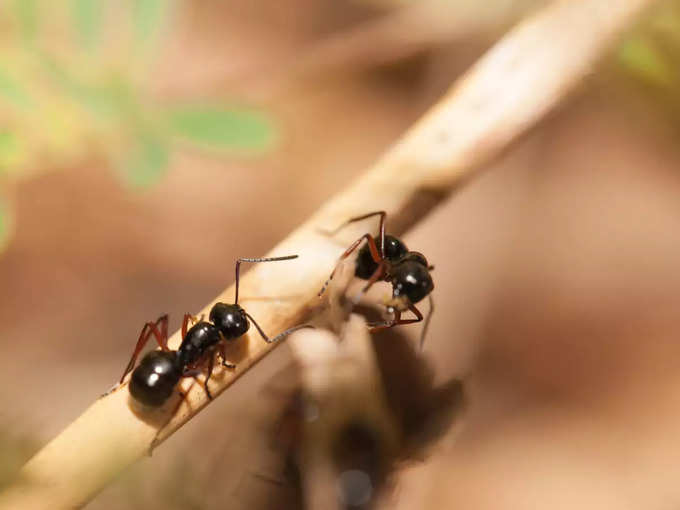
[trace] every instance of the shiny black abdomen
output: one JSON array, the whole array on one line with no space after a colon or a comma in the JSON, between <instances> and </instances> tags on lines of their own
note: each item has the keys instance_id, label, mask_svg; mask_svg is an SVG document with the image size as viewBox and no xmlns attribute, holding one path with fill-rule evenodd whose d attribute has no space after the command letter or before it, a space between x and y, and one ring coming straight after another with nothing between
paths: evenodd
<instances>
[{"instance_id":1,"label":"shiny black abdomen","mask_svg":"<svg viewBox=\"0 0 680 510\"><path fill-rule=\"evenodd\" d=\"M217 344L220 340L219 330L216 326L208 322L200 321L189 329L177 352L179 365L185 367L197 362L207 350Z\"/></svg>"},{"instance_id":2,"label":"shiny black abdomen","mask_svg":"<svg viewBox=\"0 0 680 510\"><path fill-rule=\"evenodd\" d=\"M161 406L171 395L182 374L182 370L177 362L177 351L151 351L143 358L132 374L129 387L130 393L136 400L145 405L155 407Z\"/></svg>"}]
</instances>

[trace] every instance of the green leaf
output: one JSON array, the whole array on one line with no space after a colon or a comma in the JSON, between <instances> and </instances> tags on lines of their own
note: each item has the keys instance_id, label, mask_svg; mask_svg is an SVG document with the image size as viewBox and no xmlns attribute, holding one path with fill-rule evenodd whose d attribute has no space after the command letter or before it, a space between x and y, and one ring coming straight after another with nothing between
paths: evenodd
<instances>
[{"instance_id":1,"label":"green leaf","mask_svg":"<svg viewBox=\"0 0 680 510\"><path fill-rule=\"evenodd\" d=\"M14 0L13 5L13 9L14 15L18 20L22 36L28 41L34 41L37 33L38 21L38 15L37 0Z\"/></svg>"},{"instance_id":2,"label":"green leaf","mask_svg":"<svg viewBox=\"0 0 680 510\"><path fill-rule=\"evenodd\" d=\"M275 130L268 116L260 112L245 109L204 106L186 106L172 109L166 112L166 122L171 132L175 137L207 149L258 152L270 148L275 140Z\"/></svg>"},{"instance_id":3,"label":"green leaf","mask_svg":"<svg viewBox=\"0 0 680 510\"><path fill-rule=\"evenodd\" d=\"M7 72L0 68L0 96L9 101L16 106L23 109L28 109L32 106L32 102L27 92L25 91L20 82L11 77Z\"/></svg>"},{"instance_id":4,"label":"green leaf","mask_svg":"<svg viewBox=\"0 0 680 510\"><path fill-rule=\"evenodd\" d=\"M133 24L136 37L139 42L146 42L155 35L165 19L170 6L170 0L133 0Z\"/></svg>"},{"instance_id":5,"label":"green leaf","mask_svg":"<svg viewBox=\"0 0 680 510\"><path fill-rule=\"evenodd\" d=\"M169 150L167 144L161 139L149 133L145 133L139 135L134 141L130 150L118 164L118 168L128 185L134 188L144 189L149 187L156 183L165 173L168 167L169 161Z\"/></svg>"},{"instance_id":6,"label":"green leaf","mask_svg":"<svg viewBox=\"0 0 680 510\"><path fill-rule=\"evenodd\" d=\"M86 48L90 49L96 46L99 41L100 31L101 33L102 11L104 4L99 0L72 0L71 6L73 19L75 26L81 42Z\"/></svg>"},{"instance_id":7,"label":"green leaf","mask_svg":"<svg viewBox=\"0 0 680 510\"><path fill-rule=\"evenodd\" d=\"M643 38L638 36L633 36L624 42L620 48L618 56L621 63L640 77L657 85L666 86L671 86L673 82L674 70L662 53L653 46L650 42Z\"/></svg>"},{"instance_id":8,"label":"green leaf","mask_svg":"<svg viewBox=\"0 0 680 510\"><path fill-rule=\"evenodd\" d=\"M13 133L9 131L0 131L0 177L4 174L9 173L16 169L16 165L20 164L26 156L26 147L18 137Z\"/></svg>"},{"instance_id":9,"label":"green leaf","mask_svg":"<svg viewBox=\"0 0 680 510\"><path fill-rule=\"evenodd\" d=\"M91 113L107 121L125 116L135 117L140 115L139 111L141 106L136 96L135 89L125 76L117 75L109 76L106 81L95 84L83 83L71 74L72 70L68 69L53 59L43 58L41 62L47 75L61 91Z\"/></svg>"}]
</instances>

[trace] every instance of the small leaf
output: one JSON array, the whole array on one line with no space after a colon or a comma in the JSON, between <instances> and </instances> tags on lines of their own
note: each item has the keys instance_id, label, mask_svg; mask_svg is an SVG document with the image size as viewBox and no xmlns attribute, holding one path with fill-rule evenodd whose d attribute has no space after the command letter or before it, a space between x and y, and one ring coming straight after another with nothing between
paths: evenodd
<instances>
[{"instance_id":1,"label":"small leaf","mask_svg":"<svg viewBox=\"0 0 680 510\"><path fill-rule=\"evenodd\" d=\"M98 42L101 28L103 4L98 0L72 0L71 6L74 23L82 44L89 49L95 47Z\"/></svg>"},{"instance_id":2,"label":"small leaf","mask_svg":"<svg viewBox=\"0 0 680 510\"><path fill-rule=\"evenodd\" d=\"M655 48L650 42L641 37L631 37L623 43L620 48L618 56L623 65L635 73L642 78L657 85L666 86L672 85L674 73L673 66L670 65L662 53Z\"/></svg>"},{"instance_id":3,"label":"small leaf","mask_svg":"<svg viewBox=\"0 0 680 510\"><path fill-rule=\"evenodd\" d=\"M166 113L167 124L172 134L177 137L193 144L209 149L241 151L262 151L270 147L275 139L275 131L268 116L257 111L235 108L231 109L206 106L187 106L173 109Z\"/></svg>"},{"instance_id":4,"label":"small leaf","mask_svg":"<svg viewBox=\"0 0 680 510\"><path fill-rule=\"evenodd\" d=\"M169 149L162 139L148 133L144 133L139 135L134 141L132 148L118 164L118 168L128 184L132 187L141 189L150 187L154 184L164 175L169 163Z\"/></svg>"},{"instance_id":5,"label":"small leaf","mask_svg":"<svg viewBox=\"0 0 680 510\"><path fill-rule=\"evenodd\" d=\"M21 140L13 133L9 131L0 131L0 176L4 173L11 173L20 169L21 165L28 159L28 151L25 143Z\"/></svg>"},{"instance_id":6,"label":"small leaf","mask_svg":"<svg viewBox=\"0 0 680 510\"><path fill-rule=\"evenodd\" d=\"M146 42L155 35L165 19L170 5L170 0L133 0L133 22L135 34L139 42Z\"/></svg>"},{"instance_id":7,"label":"small leaf","mask_svg":"<svg viewBox=\"0 0 680 510\"><path fill-rule=\"evenodd\" d=\"M14 79L1 68L0 69L0 95L10 102L14 105L23 109L31 108L32 102L27 92L25 91L20 82Z\"/></svg>"},{"instance_id":8,"label":"small leaf","mask_svg":"<svg viewBox=\"0 0 680 510\"><path fill-rule=\"evenodd\" d=\"M27 41L34 41L37 33L38 17L37 0L14 0L13 5L14 14L18 20L22 35Z\"/></svg>"}]
</instances>

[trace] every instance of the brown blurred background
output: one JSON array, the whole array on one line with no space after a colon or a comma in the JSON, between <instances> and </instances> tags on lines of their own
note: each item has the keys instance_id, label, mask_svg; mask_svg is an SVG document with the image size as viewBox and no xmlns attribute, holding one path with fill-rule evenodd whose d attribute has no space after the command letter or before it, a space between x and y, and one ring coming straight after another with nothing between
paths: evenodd
<instances>
[{"instance_id":1,"label":"brown blurred background","mask_svg":"<svg viewBox=\"0 0 680 510\"><path fill-rule=\"evenodd\" d=\"M262 254L372 162L513 23L544 2L427 2L413 6L390 1L192 2L128 2L99 14L83 0L43 7L37 2L11 2L1 8L0 103L0 182L4 250L0 255L0 438L2 482L38 448L71 421L118 378L142 323L167 311L175 328L184 313L199 309L231 282L234 258ZM504 157L441 206L405 237L435 265L437 309L424 353L438 381L464 377L468 405L458 440L431 449L425 461L399 467L381 505L400 508L574 508L665 508L679 504L680 348L677 338L680 279L676 267L680 246L679 100L680 22L677 2L669 2L636 27L573 96ZM88 508L277 508L277 494L287 488L266 479L275 457L263 436L277 400L267 389L291 360L285 344L170 440L94 500ZM225 129L206 132L202 123L215 120ZM187 108L201 106L187 122ZM252 138L233 137L240 128ZM419 327L408 326L415 340Z\"/></svg>"}]
</instances>

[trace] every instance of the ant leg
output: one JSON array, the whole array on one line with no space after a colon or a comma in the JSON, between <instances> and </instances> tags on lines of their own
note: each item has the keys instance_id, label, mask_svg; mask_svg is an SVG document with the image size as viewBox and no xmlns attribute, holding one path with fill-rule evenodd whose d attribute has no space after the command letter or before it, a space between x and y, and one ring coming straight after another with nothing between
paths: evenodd
<instances>
[{"instance_id":1,"label":"ant leg","mask_svg":"<svg viewBox=\"0 0 680 510\"><path fill-rule=\"evenodd\" d=\"M416 315L416 319L401 319L401 311L395 311L395 316L393 320L387 322L370 325L369 330L372 333L384 329L388 329L399 325L403 325L415 323L423 321L423 316L421 312L413 305L409 305L409 309Z\"/></svg>"},{"instance_id":2,"label":"ant leg","mask_svg":"<svg viewBox=\"0 0 680 510\"><path fill-rule=\"evenodd\" d=\"M313 328L315 327L307 324L295 326L288 329L279 334L272 338L269 338L264 332L251 315L245 312L245 314L255 326L261 336L265 342L270 343L274 343L278 341L296 331L300 329L307 328Z\"/></svg>"},{"instance_id":3,"label":"ant leg","mask_svg":"<svg viewBox=\"0 0 680 510\"><path fill-rule=\"evenodd\" d=\"M297 255L288 255L290 256L272 257L250 258L238 258L236 262L235 269L235 299L234 304L238 304L239 291L240 271L240 264L243 262L251 262L255 263L262 262L281 261L294 259L299 257Z\"/></svg>"},{"instance_id":4,"label":"ant leg","mask_svg":"<svg viewBox=\"0 0 680 510\"><path fill-rule=\"evenodd\" d=\"M214 364L215 359L215 355L214 351L209 353L209 360L207 363L207 374L204 381L204 387L206 394L211 401L213 398L208 386L208 383L212 375Z\"/></svg>"},{"instance_id":5,"label":"ant leg","mask_svg":"<svg viewBox=\"0 0 680 510\"><path fill-rule=\"evenodd\" d=\"M155 323L150 325L151 331L155 337L162 351L170 351L167 345L168 335L168 315L166 314L159 318ZM160 323L160 329L158 328Z\"/></svg>"},{"instance_id":6,"label":"ant leg","mask_svg":"<svg viewBox=\"0 0 680 510\"><path fill-rule=\"evenodd\" d=\"M383 259L378 250L374 239L372 235L367 233L362 236L350 245L344 253L339 258L334 269L329 277L323 285L318 294L319 298L324 293L338 268L339 264L353 252L358 247L362 240L366 239L369 247L369 250L375 263L381 263Z\"/></svg>"},{"instance_id":7,"label":"ant leg","mask_svg":"<svg viewBox=\"0 0 680 510\"><path fill-rule=\"evenodd\" d=\"M350 218L339 226L333 230L325 232L330 236L332 236L336 234L342 229L348 225L355 222L363 220L369 218L373 216L380 215L379 229L381 237L381 244L384 249L384 226L386 215L386 211L375 211L359 216Z\"/></svg>"},{"instance_id":8,"label":"ant leg","mask_svg":"<svg viewBox=\"0 0 680 510\"><path fill-rule=\"evenodd\" d=\"M191 377L193 378L195 383L201 384L199 379L197 377L203 373L200 369L190 369L192 370L187 370L183 373L182 377ZM213 399L209 391L206 386L204 386L204 390L209 398L209 399Z\"/></svg>"},{"instance_id":9,"label":"ant leg","mask_svg":"<svg viewBox=\"0 0 680 510\"><path fill-rule=\"evenodd\" d=\"M142 329L131 358L122 376L119 381L121 385L126 375L133 369L139 354L148 341L152 333L153 333L161 349L167 350L167 346L164 344L155 324L162 323L164 320L167 324L167 315L163 315L155 323L151 322L147 322Z\"/></svg>"},{"instance_id":10,"label":"ant leg","mask_svg":"<svg viewBox=\"0 0 680 510\"><path fill-rule=\"evenodd\" d=\"M378 265L378 266L374 272L360 292L354 297L352 301L354 305L357 305L361 299L366 293L370 288L370 287L384 276L385 270L385 262L383 259Z\"/></svg>"},{"instance_id":11,"label":"ant leg","mask_svg":"<svg viewBox=\"0 0 680 510\"><path fill-rule=\"evenodd\" d=\"M368 324L369 328L369 332L371 333L385 329L391 328L395 326L397 321L401 320L401 311L394 311L394 317L392 320Z\"/></svg>"},{"instance_id":12,"label":"ant leg","mask_svg":"<svg viewBox=\"0 0 680 510\"><path fill-rule=\"evenodd\" d=\"M209 399L212 400L212 395L207 385L207 383L212 374L214 359L214 351L210 351L209 353L205 353L204 356L199 359L193 364L186 367L182 374L182 377L192 377L197 384L201 385L198 376L204 373L202 369L207 368L207 375L203 384L204 390Z\"/></svg>"},{"instance_id":13,"label":"ant leg","mask_svg":"<svg viewBox=\"0 0 680 510\"><path fill-rule=\"evenodd\" d=\"M227 361L226 356L225 347L223 343L220 343L218 347L220 356L222 360L221 365L227 368L232 370L236 368L236 364Z\"/></svg>"},{"instance_id":14,"label":"ant leg","mask_svg":"<svg viewBox=\"0 0 680 510\"><path fill-rule=\"evenodd\" d=\"M435 309L434 301L430 293L428 297L429 303L429 310L424 323L421 333L419 345L419 348L422 352L427 331L428 331L432 316Z\"/></svg>"},{"instance_id":15,"label":"ant leg","mask_svg":"<svg viewBox=\"0 0 680 510\"><path fill-rule=\"evenodd\" d=\"M150 323L146 322L142 329L134 350L132 355L127 366L126 367L122 376L120 379L118 384L122 384L125 377L133 368L135 364L137 357L139 353L143 348L147 342L151 333L149 325Z\"/></svg>"},{"instance_id":16,"label":"ant leg","mask_svg":"<svg viewBox=\"0 0 680 510\"><path fill-rule=\"evenodd\" d=\"M182 341L186 336L188 328L189 320L193 320L193 316L191 314L185 313L183 318L181 330Z\"/></svg>"}]
</instances>

